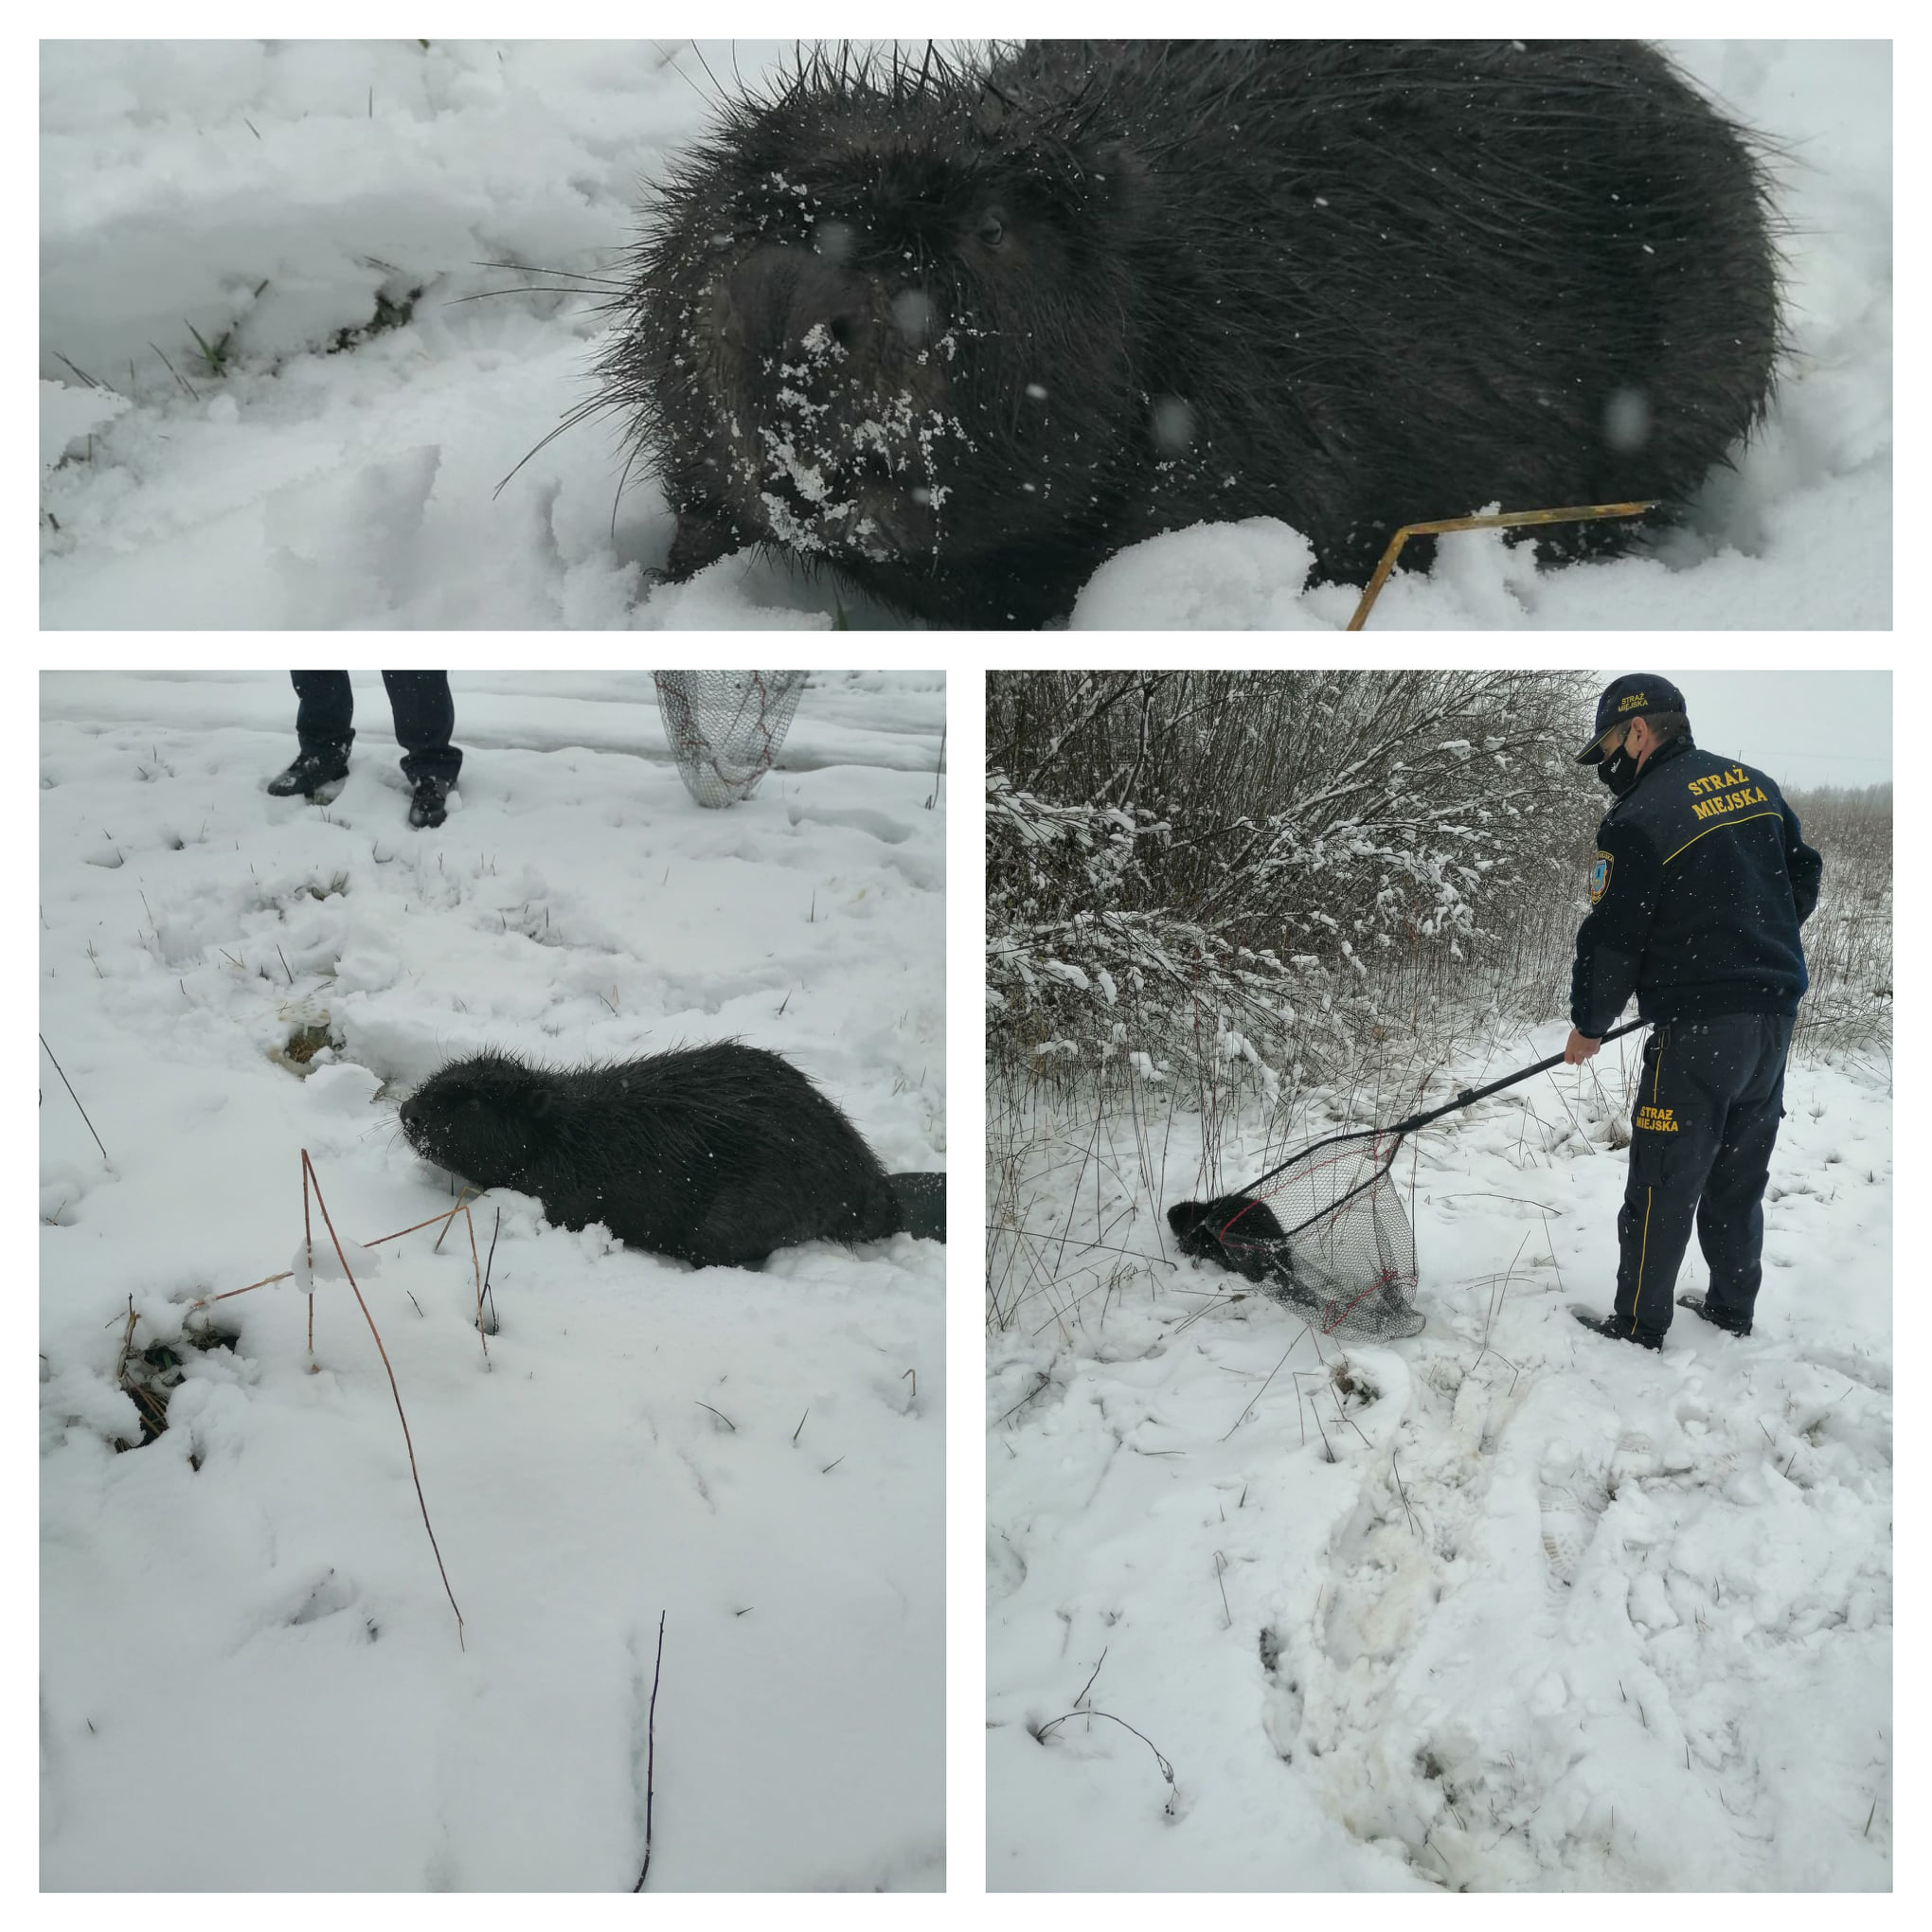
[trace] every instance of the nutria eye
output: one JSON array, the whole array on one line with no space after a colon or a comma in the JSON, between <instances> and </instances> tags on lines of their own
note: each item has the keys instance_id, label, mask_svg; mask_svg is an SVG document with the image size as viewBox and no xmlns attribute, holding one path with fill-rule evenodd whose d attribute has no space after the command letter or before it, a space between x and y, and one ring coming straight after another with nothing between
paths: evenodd
<instances>
[{"instance_id":1,"label":"nutria eye","mask_svg":"<svg viewBox=\"0 0 1932 1932\"><path fill-rule=\"evenodd\" d=\"M983 245L989 248L999 248L1005 240L1006 228L1004 219L998 210L988 210L983 216L977 229L977 238Z\"/></svg>"}]
</instances>

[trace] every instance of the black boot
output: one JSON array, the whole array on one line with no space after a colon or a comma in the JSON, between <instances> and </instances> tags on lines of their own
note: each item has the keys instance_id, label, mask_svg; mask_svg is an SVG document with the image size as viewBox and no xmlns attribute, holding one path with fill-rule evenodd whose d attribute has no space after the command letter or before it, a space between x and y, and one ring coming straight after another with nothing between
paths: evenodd
<instances>
[{"instance_id":1,"label":"black boot","mask_svg":"<svg viewBox=\"0 0 1932 1932\"><path fill-rule=\"evenodd\" d=\"M1571 1306L1570 1313L1581 1325L1607 1338L1630 1341L1652 1351L1661 1351L1662 1337L1660 1333L1643 1329L1634 1329L1626 1324L1619 1323L1613 1317L1598 1317L1591 1311L1580 1306Z\"/></svg>"},{"instance_id":2,"label":"black boot","mask_svg":"<svg viewBox=\"0 0 1932 1932\"><path fill-rule=\"evenodd\" d=\"M1727 1312L1711 1308L1706 1297L1687 1294L1677 1297L1677 1305L1688 1309L1708 1322L1730 1334L1741 1338L1749 1336L1753 1331L1749 1317L1741 1319Z\"/></svg>"},{"instance_id":3,"label":"black boot","mask_svg":"<svg viewBox=\"0 0 1932 1932\"><path fill-rule=\"evenodd\" d=\"M440 826L446 819L446 802L452 788L450 781L438 777L423 777L414 781L412 800L408 814L408 823L414 829L425 829Z\"/></svg>"},{"instance_id":4,"label":"black boot","mask_svg":"<svg viewBox=\"0 0 1932 1932\"><path fill-rule=\"evenodd\" d=\"M292 764L267 782L268 795L279 797L298 795L312 799L317 793L346 778L348 771L348 748L346 744L327 744L303 749Z\"/></svg>"}]
</instances>

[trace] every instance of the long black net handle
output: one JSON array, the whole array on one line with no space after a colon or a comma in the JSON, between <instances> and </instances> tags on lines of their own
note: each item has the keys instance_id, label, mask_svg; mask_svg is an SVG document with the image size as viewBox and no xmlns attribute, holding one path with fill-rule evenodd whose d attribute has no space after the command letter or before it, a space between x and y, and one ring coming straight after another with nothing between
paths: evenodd
<instances>
[{"instance_id":1,"label":"long black net handle","mask_svg":"<svg viewBox=\"0 0 1932 1932\"><path fill-rule=\"evenodd\" d=\"M1388 1132L1403 1136L1451 1113L1462 1110L1480 1100L1554 1067L1564 1062L1565 1053L1560 1052L1480 1088L1463 1091L1450 1102L1395 1124ZM1599 1045L1622 1037L1650 1024L1640 1019L1605 1032Z\"/></svg>"},{"instance_id":2,"label":"long black net handle","mask_svg":"<svg viewBox=\"0 0 1932 1932\"><path fill-rule=\"evenodd\" d=\"M1314 1143L1261 1174L1242 1192L1253 1195L1262 1185L1322 1148L1353 1139L1389 1136L1392 1144L1386 1160L1378 1165L1378 1174L1391 1164L1400 1143L1410 1132L1564 1063L1565 1054L1560 1052L1482 1087L1464 1090L1449 1102L1389 1126L1348 1131ZM1600 1046L1637 1030L1650 1023L1640 1018L1606 1032L1599 1042ZM1315 1219L1333 1211L1339 1201L1322 1209ZM1365 1183L1341 1198L1346 1201L1370 1183Z\"/></svg>"}]
</instances>

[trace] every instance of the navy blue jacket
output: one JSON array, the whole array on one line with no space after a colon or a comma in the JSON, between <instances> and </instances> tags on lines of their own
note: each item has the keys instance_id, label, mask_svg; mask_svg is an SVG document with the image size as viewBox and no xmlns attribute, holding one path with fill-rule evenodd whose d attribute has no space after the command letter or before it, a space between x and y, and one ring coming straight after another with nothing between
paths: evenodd
<instances>
[{"instance_id":1,"label":"navy blue jacket","mask_svg":"<svg viewBox=\"0 0 1932 1932\"><path fill-rule=\"evenodd\" d=\"M1768 776L1698 749L1687 734L1655 750L1633 786L1602 819L1591 879L1592 910L1579 931L1571 991L1571 1021L1578 1033L1594 1040L1608 1031L1635 990L1641 1019L1661 1022L1746 1012L1794 1014L1808 983L1798 929L1816 906L1822 868L1821 856L1802 842L1798 821Z\"/></svg>"}]
</instances>

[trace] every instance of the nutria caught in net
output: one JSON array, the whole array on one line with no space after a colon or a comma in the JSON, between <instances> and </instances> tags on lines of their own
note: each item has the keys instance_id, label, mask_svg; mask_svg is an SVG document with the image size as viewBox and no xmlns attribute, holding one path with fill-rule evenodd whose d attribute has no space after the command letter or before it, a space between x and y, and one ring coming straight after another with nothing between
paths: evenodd
<instances>
[{"instance_id":1,"label":"nutria caught in net","mask_svg":"<svg viewBox=\"0 0 1932 1932\"><path fill-rule=\"evenodd\" d=\"M1214 1261L1249 1280L1298 1300L1309 1298L1299 1289L1290 1245L1276 1216L1267 1204L1240 1194L1203 1202L1182 1201L1169 1208L1166 1215L1179 1249L1191 1258Z\"/></svg>"}]
</instances>

